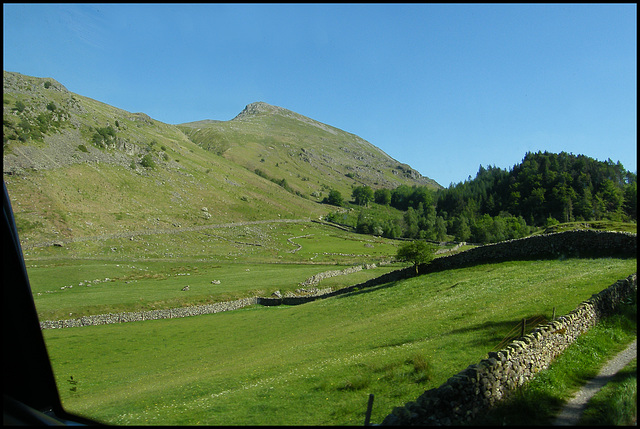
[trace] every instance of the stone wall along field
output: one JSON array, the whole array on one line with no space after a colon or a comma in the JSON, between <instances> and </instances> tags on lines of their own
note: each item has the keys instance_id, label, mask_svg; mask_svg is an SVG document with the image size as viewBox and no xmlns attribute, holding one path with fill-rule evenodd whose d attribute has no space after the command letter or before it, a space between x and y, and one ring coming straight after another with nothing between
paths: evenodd
<instances>
[{"instance_id":1,"label":"stone wall along field","mask_svg":"<svg viewBox=\"0 0 640 429\"><path fill-rule=\"evenodd\" d=\"M626 279L620 280L581 304L571 312L535 329L530 333L512 342L502 350L489 353L487 358L469 367L450 378L441 386L424 392L417 400L396 408L383 420L382 425L456 425L467 423L513 392L520 386L535 376L537 372L548 367L553 360L559 355L580 335L595 325L600 318L614 312L626 301L635 297L637 293L637 274L632 274Z\"/></svg>"},{"instance_id":2,"label":"stone wall along field","mask_svg":"<svg viewBox=\"0 0 640 429\"><path fill-rule=\"evenodd\" d=\"M542 235L507 241L473 248L464 252L435 259L429 264L419 266L419 274L423 274L484 263L512 260L522 260L575 257L597 257L612 256L633 257L637 256L637 235L629 233L584 230ZM191 316L232 310L249 305L258 304L266 306L287 305L297 305L395 281L416 276L413 266L390 272L386 274L359 284L332 291L324 291L306 296L264 297L255 297L220 303L190 307L127 313L94 315L75 319L52 321L44 321L40 323L42 329L70 327ZM349 268L345 270L321 273L307 280L308 284L317 284L321 279L375 267L372 265L364 265Z\"/></svg>"}]
</instances>

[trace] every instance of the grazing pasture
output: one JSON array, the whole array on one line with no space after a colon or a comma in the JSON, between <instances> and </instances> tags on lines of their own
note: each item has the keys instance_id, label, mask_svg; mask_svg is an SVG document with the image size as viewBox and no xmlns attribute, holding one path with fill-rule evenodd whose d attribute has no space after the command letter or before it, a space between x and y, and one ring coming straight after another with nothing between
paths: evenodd
<instances>
[{"instance_id":1,"label":"grazing pasture","mask_svg":"<svg viewBox=\"0 0 640 429\"><path fill-rule=\"evenodd\" d=\"M95 240L78 241L59 246L38 247L29 249L26 264L40 320L55 320L101 313L161 309L218 302L253 296L269 296L276 291L293 292L300 288L299 283L318 273L365 264L378 264L377 268L324 280L317 287L337 289L359 283L401 267L398 263L387 264L395 254L399 241L349 233L327 226L306 221L299 223L271 223L213 227L196 231L175 229L168 231ZM181 291L188 284L189 291Z\"/></svg>"},{"instance_id":2,"label":"grazing pasture","mask_svg":"<svg viewBox=\"0 0 640 429\"><path fill-rule=\"evenodd\" d=\"M58 261L30 266L29 271L40 320L54 320L74 318L96 314L173 308L226 301L255 296L268 297L276 291L293 293L300 288L299 283L320 272L345 268L347 266L291 264L252 264L242 263L220 264L204 262L164 262L152 261L133 263L95 261ZM324 280L318 286L324 288L339 288L363 282L398 268L397 266L384 266ZM181 290L186 286L190 286L188 291Z\"/></svg>"},{"instance_id":3,"label":"grazing pasture","mask_svg":"<svg viewBox=\"0 0 640 429\"><path fill-rule=\"evenodd\" d=\"M452 375L483 358L525 317L542 316L549 319L555 306L558 316L572 310L583 300L636 271L636 259L603 258L505 262L432 273L297 306L262 307L256 306L230 312L183 318L43 331L64 405L70 411L115 424L306 425L362 425L369 393L376 394L371 422L378 423L395 407L415 399L425 390L439 385Z\"/></svg>"}]
</instances>

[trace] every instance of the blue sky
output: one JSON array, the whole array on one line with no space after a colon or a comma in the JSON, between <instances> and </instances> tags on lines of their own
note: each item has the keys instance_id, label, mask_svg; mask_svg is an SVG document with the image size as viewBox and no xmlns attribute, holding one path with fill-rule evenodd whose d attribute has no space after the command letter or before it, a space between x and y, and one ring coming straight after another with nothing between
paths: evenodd
<instances>
[{"instance_id":1,"label":"blue sky","mask_svg":"<svg viewBox=\"0 0 640 429\"><path fill-rule=\"evenodd\" d=\"M527 151L569 152L622 163L628 171L637 172L637 6L633 4L478 5L474 4L227 4L3 4L3 70L56 79L71 91L132 112L143 112L160 121L175 124L206 119L230 120L248 104L259 100L279 106L358 135L446 187L475 176L480 165L510 168L521 161Z\"/></svg>"}]
</instances>

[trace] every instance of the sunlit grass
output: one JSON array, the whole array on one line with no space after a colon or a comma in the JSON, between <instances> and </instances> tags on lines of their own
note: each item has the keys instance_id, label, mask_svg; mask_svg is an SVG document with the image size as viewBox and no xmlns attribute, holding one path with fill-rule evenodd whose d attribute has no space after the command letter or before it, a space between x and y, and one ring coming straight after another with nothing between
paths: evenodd
<instances>
[{"instance_id":1,"label":"sunlit grass","mask_svg":"<svg viewBox=\"0 0 640 429\"><path fill-rule=\"evenodd\" d=\"M123 238L72 243L63 247L50 247L33 250L26 263L37 311L41 319L49 320L104 313L168 308L217 302L255 296L269 296L276 291L295 291L301 282L318 273L389 260L396 254L397 241L349 233L313 223L303 223L263 224L215 228L175 233L142 235ZM329 279L321 287L339 288L359 283L402 267L398 264ZM181 291L187 284L190 288L188 293ZM217 279L221 284L212 284Z\"/></svg>"},{"instance_id":2,"label":"sunlit grass","mask_svg":"<svg viewBox=\"0 0 640 429\"><path fill-rule=\"evenodd\" d=\"M297 424L363 424L369 392L375 394L372 422L380 422L395 407L416 399L424 390L438 386L448 378L484 357L522 318L544 313L550 318L554 305L559 315L574 309L579 302L635 271L636 259L573 259L562 261L506 262L436 273L293 307L252 307L232 312L176 319L43 331L64 404L71 411L116 424L208 424L212 425ZM66 387L71 375L78 381L75 392Z\"/></svg>"},{"instance_id":3,"label":"sunlit grass","mask_svg":"<svg viewBox=\"0 0 640 429\"><path fill-rule=\"evenodd\" d=\"M295 291L301 287L300 283L320 272L348 268L344 266L328 265L281 264L220 264L200 262L191 263L154 261L137 263L94 261L49 261L31 265L28 270L37 310L41 320L53 320L73 318L94 314L162 309L213 303L257 296L269 296L277 290L282 293ZM328 279L316 286L325 288L332 287L336 289L365 281L370 278L382 275L399 267L381 267ZM181 290L189 285L189 291Z\"/></svg>"}]
</instances>

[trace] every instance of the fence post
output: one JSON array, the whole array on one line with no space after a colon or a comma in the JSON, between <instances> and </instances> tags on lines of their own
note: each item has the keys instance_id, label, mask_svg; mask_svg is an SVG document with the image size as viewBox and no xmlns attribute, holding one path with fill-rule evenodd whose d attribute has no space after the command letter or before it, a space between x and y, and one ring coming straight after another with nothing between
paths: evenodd
<instances>
[{"instance_id":1,"label":"fence post","mask_svg":"<svg viewBox=\"0 0 640 429\"><path fill-rule=\"evenodd\" d=\"M374 394L369 394L369 396L367 408L366 412L364 425L369 427L370 423L370 420L372 409L373 402L374 398Z\"/></svg>"},{"instance_id":2,"label":"fence post","mask_svg":"<svg viewBox=\"0 0 640 429\"><path fill-rule=\"evenodd\" d=\"M521 337L524 336L525 332L526 324L526 318L523 318L522 322L522 326Z\"/></svg>"}]
</instances>

